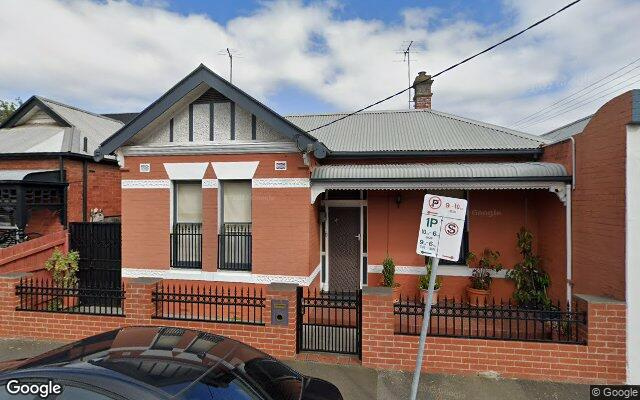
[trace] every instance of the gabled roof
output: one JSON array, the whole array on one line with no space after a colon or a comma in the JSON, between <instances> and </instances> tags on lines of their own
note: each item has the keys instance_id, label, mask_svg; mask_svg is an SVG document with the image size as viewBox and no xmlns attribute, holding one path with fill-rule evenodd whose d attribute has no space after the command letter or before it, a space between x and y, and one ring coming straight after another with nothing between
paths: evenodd
<instances>
[{"instance_id":1,"label":"gabled roof","mask_svg":"<svg viewBox=\"0 0 640 400\"><path fill-rule=\"evenodd\" d=\"M123 126L122 122L52 100L37 96L32 96L13 113L0 127L0 154L39 153L69 153L87 156L92 154L100 143L118 129ZM32 124L23 124L38 111L42 111L51 119L52 123ZM84 137L87 137L87 152L84 151Z\"/></svg>"},{"instance_id":2,"label":"gabled roof","mask_svg":"<svg viewBox=\"0 0 640 400\"><path fill-rule=\"evenodd\" d=\"M590 121L593 115L589 115L570 123L543 134L541 137L551 142L561 141L578 134L581 133Z\"/></svg>"},{"instance_id":3,"label":"gabled roof","mask_svg":"<svg viewBox=\"0 0 640 400\"><path fill-rule=\"evenodd\" d=\"M507 152L536 151L546 142L540 137L498 126L429 109L413 110L373 111L360 113L321 129L316 130L312 133L329 148L333 155L344 153L369 153L374 154L412 152L503 151ZM309 130L345 115L344 113L329 114L293 115L284 117L304 130Z\"/></svg>"},{"instance_id":4,"label":"gabled roof","mask_svg":"<svg viewBox=\"0 0 640 400\"><path fill-rule=\"evenodd\" d=\"M315 138L288 121L266 106L237 87L216 74L202 64L193 71L139 114L129 123L116 132L99 146L95 153L95 157L99 158L112 153L169 109L188 94L204 84L220 93L235 103L240 107L254 115L285 136L296 142L299 148L306 149L308 145L313 145L315 157L322 158L328 153L326 147Z\"/></svg>"}]
</instances>

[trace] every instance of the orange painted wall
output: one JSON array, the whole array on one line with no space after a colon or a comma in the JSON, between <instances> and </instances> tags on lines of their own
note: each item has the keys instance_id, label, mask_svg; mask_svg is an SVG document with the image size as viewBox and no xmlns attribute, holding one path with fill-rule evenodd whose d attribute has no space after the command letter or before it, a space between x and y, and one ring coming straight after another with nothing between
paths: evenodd
<instances>
[{"instance_id":1,"label":"orange painted wall","mask_svg":"<svg viewBox=\"0 0 640 400\"><path fill-rule=\"evenodd\" d=\"M552 276L552 287L549 292L553 299L565 299L564 207L556 195L542 190L503 190L497 191L482 190L469 192L469 249L477 254L487 247L500 252L502 264L508 269L521 259L516 244L516 234L523 225L534 234L536 250L543 259L543 266ZM399 206L395 202L397 191L370 191L368 195L369 247L369 264L380 265L388 253L399 266L424 266L424 258L415 254L415 248L424 191L401 191L402 200ZM440 296L460 298L469 282L468 277L444 276ZM509 280L497 278L493 282L493 295L497 300L510 298L514 285ZM397 274L397 278L405 295L417 295L418 276ZM380 285L381 274L369 274L369 286Z\"/></svg>"}]
</instances>

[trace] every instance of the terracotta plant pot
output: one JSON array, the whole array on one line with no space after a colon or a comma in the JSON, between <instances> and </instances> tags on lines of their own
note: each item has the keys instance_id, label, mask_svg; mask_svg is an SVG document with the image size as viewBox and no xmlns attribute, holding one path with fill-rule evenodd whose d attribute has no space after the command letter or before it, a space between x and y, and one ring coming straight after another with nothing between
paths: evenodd
<instances>
[{"instance_id":1,"label":"terracotta plant pot","mask_svg":"<svg viewBox=\"0 0 640 400\"><path fill-rule=\"evenodd\" d=\"M487 304L489 295L491 294L491 291L489 290L474 289L470 287L467 287L466 290L469 302L471 306L476 306L483 307Z\"/></svg>"},{"instance_id":2,"label":"terracotta plant pot","mask_svg":"<svg viewBox=\"0 0 640 400\"><path fill-rule=\"evenodd\" d=\"M427 289L420 289L421 294L423 301L425 304L427 303L428 291ZM435 289L433 293L432 304L437 304L438 302L438 293L440 289Z\"/></svg>"}]
</instances>

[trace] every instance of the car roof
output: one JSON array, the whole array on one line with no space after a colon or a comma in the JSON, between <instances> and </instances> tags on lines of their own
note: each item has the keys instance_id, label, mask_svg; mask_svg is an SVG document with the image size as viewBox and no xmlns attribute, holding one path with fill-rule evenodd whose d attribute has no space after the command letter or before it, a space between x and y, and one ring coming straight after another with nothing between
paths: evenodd
<instances>
[{"instance_id":1,"label":"car roof","mask_svg":"<svg viewBox=\"0 0 640 400\"><path fill-rule=\"evenodd\" d=\"M128 327L107 332L78 341L21 362L4 369L0 375L0 379L10 376L43 376L61 379L65 377L82 376L85 382L100 387L107 381L117 382L138 391L162 392L169 397L193 382L199 380L205 372L209 372L204 379L213 379L231 371L244 377L244 366L259 360L275 360L268 355L242 343L222 336L196 330L168 327L150 327ZM117 389L117 385L112 387L107 384L107 388Z\"/></svg>"}]
</instances>

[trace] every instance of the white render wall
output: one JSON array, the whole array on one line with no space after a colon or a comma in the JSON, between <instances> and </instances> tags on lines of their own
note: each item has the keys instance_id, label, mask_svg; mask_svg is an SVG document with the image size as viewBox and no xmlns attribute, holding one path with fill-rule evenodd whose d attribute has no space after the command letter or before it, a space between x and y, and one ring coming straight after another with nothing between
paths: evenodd
<instances>
[{"instance_id":1,"label":"white render wall","mask_svg":"<svg viewBox=\"0 0 640 400\"><path fill-rule=\"evenodd\" d=\"M231 102L217 102L213 104L214 134L214 143L231 143ZM210 143L210 103L193 103L193 143ZM235 110L235 141L245 142L252 140L252 114L236 105ZM189 106L187 105L173 115L173 143L189 143ZM142 145L169 144L169 133L170 117L153 131L141 137L133 139L133 144ZM256 141L278 142L290 140L280 134L260 119L256 119Z\"/></svg>"}]
</instances>

